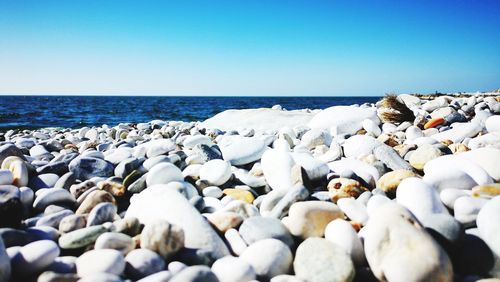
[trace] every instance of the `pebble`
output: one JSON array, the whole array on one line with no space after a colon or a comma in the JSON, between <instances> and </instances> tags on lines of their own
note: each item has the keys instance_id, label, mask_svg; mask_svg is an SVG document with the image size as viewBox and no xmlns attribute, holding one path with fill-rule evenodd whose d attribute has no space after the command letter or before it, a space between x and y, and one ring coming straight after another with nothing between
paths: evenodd
<instances>
[{"instance_id":1,"label":"pebble","mask_svg":"<svg viewBox=\"0 0 500 282\"><path fill-rule=\"evenodd\" d=\"M166 184L173 181L183 181L184 178L180 169L174 165L170 163L159 163L151 168L146 177L146 183L148 187L157 184Z\"/></svg>"},{"instance_id":2,"label":"pebble","mask_svg":"<svg viewBox=\"0 0 500 282\"><path fill-rule=\"evenodd\" d=\"M462 196L457 199L454 203L453 209L455 218L461 223L466 226L470 226L475 224L476 220L478 214L481 209L488 201L487 199L478 198L474 198L467 196Z\"/></svg>"},{"instance_id":3,"label":"pebble","mask_svg":"<svg viewBox=\"0 0 500 282\"><path fill-rule=\"evenodd\" d=\"M2 239L0 239L0 282L6 282L10 280L11 272L12 274L11 264L9 256L6 251L4 243Z\"/></svg>"},{"instance_id":4,"label":"pebble","mask_svg":"<svg viewBox=\"0 0 500 282\"><path fill-rule=\"evenodd\" d=\"M424 167L426 163L442 155L441 151L435 147L431 145L427 144L422 144L424 145L419 146L412 154L409 161L412 167L418 170L423 170Z\"/></svg>"},{"instance_id":5,"label":"pebble","mask_svg":"<svg viewBox=\"0 0 500 282\"><path fill-rule=\"evenodd\" d=\"M207 162L201 167L200 172L200 179L205 180L211 185L216 186L220 186L227 182L231 177L232 173L231 170L231 166L229 162L223 160L215 159L216 160L211 160Z\"/></svg>"},{"instance_id":6,"label":"pebble","mask_svg":"<svg viewBox=\"0 0 500 282\"><path fill-rule=\"evenodd\" d=\"M141 234L140 238L140 242L141 248L149 249L156 252L161 255L165 259L169 259L177 252L184 247L184 232L179 226L171 224L164 220L158 220L146 224Z\"/></svg>"},{"instance_id":7,"label":"pebble","mask_svg":"<svg viewBox=\"0 0 500 282\"><path fill-rule=\"evenodd\" d=\"M289 189L293 186L292 179L292 167L296 164L292 156L289 152L277 150L278 149L268 149L262 156L261 162L263 173L267 183L272 189L285 191Z\"/></svg>"},{"instance_id":8,"label":"pebble","mask_svg":"<svg viewBox=\"0 0 500 282\"><path fill-rule=\"evenodd\" d=\"M9 169L12 173L12 175L13 179L12 184L19 187L27 186L29 182L29 174L28 169L25 163L21 160L19 161L15 161L11 164L9 165Z\"/></svg>"},{"instance_id":9,"label":"pebble","mask_svg":"<svg viewBox=\"0 0 500 282\"><path fill-rule=\"evenodd\" d=\"M323 238L312 237L305 240L298 246L293 263L294 270L297 277L311 282L330 281L353 281L355 274L355 270L354 265L348 253L345 252L343 248Z\"/></svg>"},{"instance_id":10,"label":"pebble","mask_svg":"<svg viewBox=\"0 0 500 282\"><path fill-rule=\"evenodd\" d=\"M60 188L52 188L44 191L38 194L33 203L33 208L40 211L45 209L47 206L52 205L62 204L73 205L76 201L73 195L67 190Z\"/></svg>"},{"instance_id":11,"label":"pebble","mask_svg":"<svg viewBox=\"0 0 500 282\"><path fill-rule=\"evenodd\" d=\"M487 243L490 248L495 254L498 257L500 257L500 240L498 235L500 231L500 225L498 224L500 216L500 196L496 196L496 197L492 199L482 207L477 216L476 222L482 239Z\"/></svg>"},{"instance_id":12,"label":"pebble","mask_svg":"<svg viewBox=\"0 0 500 282\"><path fill-rule=\"evenodd\" d=\"M108 177L112 176L114 172L114 168L112 164L104 160L96 158L88 157L78 157L71 161L68 167L70 172L74 174L76 178L82 180L86 180L96 176L101 177Z\"/></svg>"},{"instance_id":13,"label":"pebble","mask_svg":"<svg viewBox=\"0 0 500 282\"><path fill-rule=\"evenodd\" d=\"M241 189L236 189L228 188L223 190L223 194L224 194L234 199L238 200L251 204L255 199L255 198L251 192Z\"/></svg>"},{"instance_id":14,"label":"pebble","mask_svg":"<svg viewBox=\"0 0 500 282\"><path fill-rule=\"evenodd\" d=\"M396 194L396 199L397 203L405 207L413 213L417 219L421 219L430 214L448 213L445 207L441 201L438 194L434 188L428 185L420 179L415 177L411 177L403 180L398 187Z\"/></svg>"},{"instance_id":15,"label":"pebble","mask_svg":"<svg viewBox=\"0 0 500 282\"><path fill-rule=\"evenodd\" d=\"M203 281L208 282L218 282L216 275L211 271L209 267L200 265L195 266L191 266L184 269L170 279L169 282L199 282Z\"/></svg>"},{"instance_id":16,"label":"pebble","mask_svg":"<svg viewBox=\"0 0 500 282\"><path fill-rule=\"evenodd\" d=\"M256 279L256 275L255 271L251 265L243 259L231 256L226 256L215 261L211 268L211 270L217 277L220 282L244 282L254 280Z\"/></svg>"},{"instance_id":17,"label":"pebble","mask_svg":"<svg viewBox=\"0 0 500 282\"><path fill-rule=\"evenodd\" d=\"M357 266L361 266L367 263L366 262L363 246L361 240L358 236L355 230L350 223L342 219L335 219L328 224L325 229L325 239L335 244L341 248L350 256L353 263Z\"/></svg>"},{"instance_id":18,"label":"pebble","mask_svg":"<svg viewBox=\"0 0 500 282\"><path fill-rule=\"evenodd\" d=\"M215 186L211 186L204 188L202 191L203 196L207 197L220 198L222 197L224 193L223 192L219 187Z\"/></svg>"},{"instance_id":19,"label":"pebble","mask_svg":"<svg viewBox=\"0 0 500 282\"><path fill-rule=\"evenodd\" d=\"M126 264L125 273L132 278L137 280L148 276L153 274L158 273L165 269L165 262L162 257L155 252L147 249L136 249L131 251L127 254L125 258Z\"/></svg>"},{"instance_id":20,"label":"pebble","mask_svg":"<svg viewBox=\"0 0 500 282\"><path fill-rule=\"evenodd\" d=\"M123 256L119 251L110 249L99 249L97 250L91 250L83 254L77 258L76 263L77 274L81 277L85 277L85 276L103 272L104 273L113 274L118 276L122 274L125 269L125 260Z\"/></svg>"},{"instance_id":21,"label":"pebble","mask_svg":"<svg viewBox=\"0 0 500 282\"><path fill-rule=\"evenodd\" d=\"M292 235L304 238L319 236L319 237L323 236L326 225L331 221L338 218L343 218L344 214L335 204L329 202L311 201L305 202L297 202L290 207L288 218L282 220Z\"/></svg>"},{"instance_id":22,"label":"pebble","mask_svg":"<svg viewBox=\"0 0 500 282\"><path fill-rule=\"evenodd\" d=\"M426 233L415 218L406 210L400 206L393 204L387 204L371 215L366 227L364 234L364 242L365 254L369 265L373 273L378 280L397 281L453 281L453 271L450 259L444 250L434 241L430 235ZM427 258L422 261L422 257Z\"/></svg>"},{"instance_id":23,"label":"pebble","mask_svg":"<svg viewBox=\"0 0 500 282\"><path fill-rule=\"evenodd\" d=\"M21 276L25 276L37 273L45 269L54 262L55 258L59 256L60 252L58 245L52 241L48 240L41 240L26 245L22 247L18 253L12 258L12 270L16 273Z\"/></svg>"},{"instance_id":24,"label":"pebble","mask_svg":"<svg viewBox=\"0 0 500 282\"><path fill-rule=\"evenodd\" d=\"M95 241L99 236L107 231L107 229L100 225L92 226L75 230L62 235L59 239L59 246L64 249L75 249L87 246L95 242Z\"/></svg>"},{"instance_id":25,"label":"pebble","mask_svg":"<svg viewBox=\"0 0 500 282\"><path fill-rule=\"evenodd\" d=\"M7 169L0 169L0 185L8 185L13 184L13 175L11 171Z\"/></svg>"},{"instance_id":26,"label":"pebble","mask_svg":"<svg viewBox=\"0 0 500 282\"><path fill-rule=\"evenodd\" d=\"M104 223L107 222L112 222L117 212L117 208L114 204L107 202L103 202L105 203L100 203L95 206L92 209L88 215L87 220L87 226L99 225Z\"/></svg>"},{"instance_id":27,"label":"pebble","mask_svg":"<svg viewBox=\"0 0 500 282\"><path fill-rule=\"evenodd\" d=\"M367 211L366 206L352 198L342 198L337 201L337 204L340 209L350 220L358 223L365 224L368 219L368 215Z\"/></svg>"},{"instance_id":28,"label":"pebble","mask_svg":"<svg viewBox=\"0 0 500 282\"><path fill-rule=\"evenodd\" d=\"M135 248L135 243L131 237L127 235L122 233L112 232L107 232L100 235L95 242L94 249L113 249L119 251L124 255L126 255Z\"/></svg>"},{"instance_id":29,"label":"pebble","mask_svg":"<svg viewBox=\"0 0 500 282\"><path fill-rule=\"evenodd\" d=\"M244 220L239 229L239 233L248 246L258 241L271 238L279 240L291 247L294 243L293 239L290 233L283 223L279 219L267 217L255 216Z\"/></svg>"},{"instance_id":30,"label":"pebble","mask_svg":"<svg viewBox=\"0 0 500 282\"><path fill-rule=\"evenodd\" d=\"M63 233L67 233L78 229L84 228L86 225L86 220L85 216L72 214L72 215L65 216L59 223L59 232Z\"/></svg>"},{"instance_id":31,"label":"pebble","mask_svg":"<svg viewBox=\"0 0 500 282\"><path fill-rule=\"evenodd\" d=\"M243 218L240 214L233 212L218 211L213 213L206 215L207 219L218 231L222 233L226 232L229 228L234 228L240 225L243 220Z\"/></svg>"},{"instance_id":32,"label":"pebble","mask_svg":"<svg viewBox=\"0 0 500 282\"><path fill-rule=\"evenodd\" d=\"M14 186L10 185L0 185L0 226L5 227L14 227L19 225L21 220L22 212L23 207L20 198L20 192L18 188Z\"/></svg>"},{"instance_id":33,"label":"pebble","mask_svg":"<svg viewBox=\"0 0 500 282\"><path fill-rule=\"evenodd\" d=\"M400 169L398 170L390 171L379 178L377 182L376 187L382 190L391 197L395 197L397 189L402 180L411 177L415 177L417 176L413 171L404 169Z\"/></svg>"},{"instance_id":34,"label":"pebble","mask_svg":"<svg viewBox=\"0 0 500 282\"><path fill-rule=\"evenodd\" d=\"M260 240L247 247L239 257L251 265L257 275L266 279L282 274L287 274L291 267L293 259L292 253L288 246L279 240L270 238L271 239L266 239Z\"/></svg>"}]
</instances>

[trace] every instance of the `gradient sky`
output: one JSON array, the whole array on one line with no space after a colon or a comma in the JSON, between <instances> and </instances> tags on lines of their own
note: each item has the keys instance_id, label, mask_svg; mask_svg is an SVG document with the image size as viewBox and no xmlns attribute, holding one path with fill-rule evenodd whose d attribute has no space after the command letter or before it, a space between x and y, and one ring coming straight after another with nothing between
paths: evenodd
<instances>
[{"instance_id":1,"label":"gradient sky","mask_svg":"<svg viewBox=\"0 0 500 282\"><path fill-rule=\"evenodd\" d=\"M433 0L405 1L278 1L240 1L236 0L222 1L146 1L108 0L90 1L68 0L0 0L0 94L113 94L136 95L315 95L382 95L387 92L435 92L491 90L500 88L500 0L442 1Z\"/></svg>"}]
</instances>

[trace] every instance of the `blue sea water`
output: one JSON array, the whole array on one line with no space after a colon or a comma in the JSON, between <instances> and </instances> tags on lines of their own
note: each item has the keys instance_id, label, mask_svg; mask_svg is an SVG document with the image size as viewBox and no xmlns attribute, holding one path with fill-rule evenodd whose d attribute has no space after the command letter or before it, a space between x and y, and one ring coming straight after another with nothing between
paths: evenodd
<instances>
[{"instance_id":1,"label":"blue sea water","mask_svg":"<svg viewBox=\"0 0 500 282\"><path fill-rule=\"evenodd\" d=\"M367 102L375 102L381 97L243 97L224 97L164 96L0 96L0 132L9 129L28 129L48 127L78 128L85 126L95 126L105 124L113 126L119 123L135 123L151 121L155 119L191 121L204 120L218 113L228 109L239 109L269 107L278 104L289 110L296 109L322 109L336 105L346 105L359 104Z\"/></svg>"}]
</instances>

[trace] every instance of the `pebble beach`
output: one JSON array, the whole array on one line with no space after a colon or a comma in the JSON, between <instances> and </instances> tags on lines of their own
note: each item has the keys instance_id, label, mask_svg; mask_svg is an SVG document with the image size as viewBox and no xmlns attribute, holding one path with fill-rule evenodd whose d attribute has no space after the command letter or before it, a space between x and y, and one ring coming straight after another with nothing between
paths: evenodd
<instances>
[{"instance_id":1,"label":"pebble beach","mask_svg":"<svg viewBox=\"0 0 500 282\"><path fill-rule=\"evenodd\" d=\"M363 281L499 281L500 277L500 95L443 95L425 99L408 93L385 97L377 102L316 109L288 110L279 104L269 108L226 110L200 122L154 120L144 123L126 123L77 128L53 128L0 131L0 281L109 281L234 282L257 281L290 282Z\"/></svg>"}]
</instances>

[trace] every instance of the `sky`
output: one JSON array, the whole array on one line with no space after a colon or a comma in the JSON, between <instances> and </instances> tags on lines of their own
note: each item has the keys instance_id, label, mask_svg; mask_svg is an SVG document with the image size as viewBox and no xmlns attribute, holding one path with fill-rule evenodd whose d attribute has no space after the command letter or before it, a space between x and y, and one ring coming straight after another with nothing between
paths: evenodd
<instances>
[{"instance_id":1,"label":"sky","mask_svg":"<svg viewBox=\"0 0 500 282\"><path fill-rule=\"evenodd\" d=\"M184 0L180 1L78 0L0 0L0 94L147 95L326 96L378 96L387 93L417 93L495 90L500 88L500 0L482 0L357 1L235 0Z\"/></svg>"}]
</instances>

